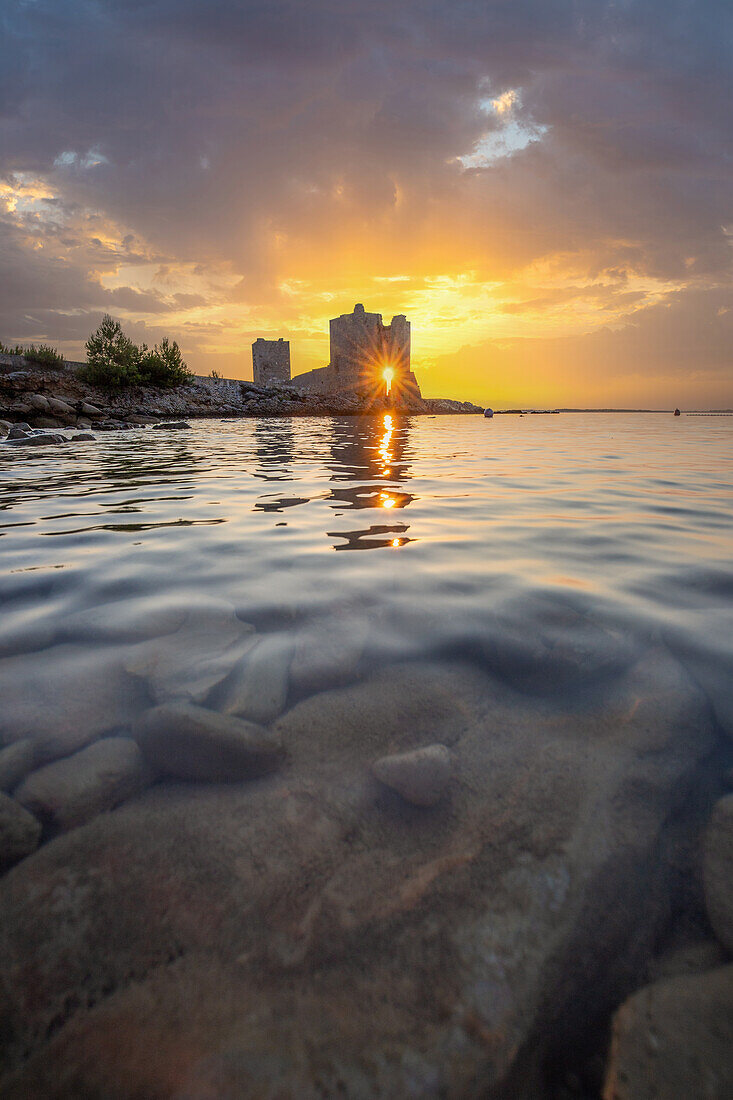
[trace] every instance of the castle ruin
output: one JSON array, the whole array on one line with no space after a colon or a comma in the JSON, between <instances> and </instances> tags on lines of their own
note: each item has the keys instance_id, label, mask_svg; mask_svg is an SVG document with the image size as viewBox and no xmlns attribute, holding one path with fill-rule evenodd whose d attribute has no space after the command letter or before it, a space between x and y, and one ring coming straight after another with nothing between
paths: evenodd
<instances>
[{"instance_id":1,"label":"castle ruin","mask_svg":"<svg viewBox=\"0 0 733 1100\"><path fill-rule=\"evenodd\" d=\"M253 380L256 385L266 386L274 382L291 382L290 343L281 338L276 341L259 338L252 345L253 367Z\"/></svg>"},{"instance_id":2,"label":"castle ruin","mask_svg":"<svg viewBox=\"0 0 733 1100\"><path fill-rule=\"evenodd\" d=\"M394 316L389 326L383 323L381 314L366 312L363 304L358 303L352 312L330 320L330 360L329 365L294 376L291 383L301 391L326 395L352 391L374 395L391 393L396 397L421 397L419 386L411 367L411 325L404 315ZM291 380L288 341L270 341L259 338L252 346L255 384L266 385L275 381L286 382Z\"/></svg>"},{"instance_id":3,"label":"castle ruin","mask_svg":"<svg viewBox=\"0 0 733 1100\"><path fill-rule=\"evenodd\" d=\"M404 315L396 315L388 326L383 323L381 314L366 312L362 304L357 304L352 312L330 320L330 361L328 365L296 376L292 381L298 388L312 393L329 394L352 390L382 392L387 388L385 371L390 373L389 388L395 392L420 397L420 390L416 379L410 368L411 345L410 323Z\"/></svg>"}]
</instances>

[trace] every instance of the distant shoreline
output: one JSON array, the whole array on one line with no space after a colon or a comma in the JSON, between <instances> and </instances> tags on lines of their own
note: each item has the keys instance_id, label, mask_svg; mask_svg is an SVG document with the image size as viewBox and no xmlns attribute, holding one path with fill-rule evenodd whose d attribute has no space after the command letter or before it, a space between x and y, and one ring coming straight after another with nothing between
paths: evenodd
<instances>
[{"instance_id":1,"label":"distant shoreline","mask_svg":"<svg viewBox=\"0 0 733 1100\"><path fill-rule=\"evenodd\" d=\"M494 415L550 415L556 413L639 413L672 414L675 409L615 408L559 408L555 409L528 409L494 410ZM706 415L710 416L727 415L733 415L733 409L693 409L689 410L682 410L682 415Z\"/></svg>"}]
</instances>

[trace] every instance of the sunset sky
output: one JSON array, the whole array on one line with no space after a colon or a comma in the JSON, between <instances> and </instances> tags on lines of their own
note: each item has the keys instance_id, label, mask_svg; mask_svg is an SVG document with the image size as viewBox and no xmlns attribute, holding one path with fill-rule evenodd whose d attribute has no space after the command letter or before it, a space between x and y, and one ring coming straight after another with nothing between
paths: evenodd
<instances>
[{"instance_id":1,"label":"sunset sky","mask_svg":"<svg viewBox=\"0 0 733 1100\"><path fill-rule=\"evenodd\" d=\"M372 312L408 314L413 330L413 365L426 395L466 398L493 405L733 406L733 7L729 0L389 0L3 0L0 10L0 341L50 342L75 359L104 312L112 313L138 341L175 337L194 371L251 378L251 343L257 336L290 338L294 374L328 361L328 319L362 302Z\"/></svg>"}]
</instances>

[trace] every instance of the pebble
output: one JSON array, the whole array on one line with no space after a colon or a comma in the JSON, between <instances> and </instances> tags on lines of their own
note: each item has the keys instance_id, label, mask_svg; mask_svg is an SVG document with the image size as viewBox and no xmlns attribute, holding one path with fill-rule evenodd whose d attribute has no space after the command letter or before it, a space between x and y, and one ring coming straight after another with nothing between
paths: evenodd
<instances>
[{"instance_id":1,"label":"pebble","mask_svg":"<svg viewBox=\"0 0 733 1100\"><path fill-rule=\"evenodd\" d=\"M0 793L0 869L4 870L9 866L33 852L37 848L41 835L42 827L39 821L16 801L5 794Z\"/></svg>"},{"instance_id":2,"label":"pebble","mask_svg":"<svg viewBox=\"0 0 733 1100\"><path fill-rule=\"evenodd\" d=\"M97 438L89 432L82 432L71 436L71 441L93 441Z\"/></svg>"},{"instance_id":3,"label":"pebble","mask_svg":"<svg viewBox=\"0 0 733 1100\"><path fill-rule=\"evenodd\" d=\"M24 739L8 746L0 751L0 791L11 791L25 776L33 767L35 756L33 742L29 739Z\"/></svg>"},{"instance_id":4,"label":"pebble","mask_svg":"<svg viewBox=\"0 0 733 1100\"><path fill-rule=\"evenodd\" d=\"M374 762L371 771L380 782L396 791L407 802L420 807L432 807L440 801L450 781L452 770L451 757L448 748L441 744L432 744L408 752L385 756Z\"/></svg>"},{"instance_id":5,"label":"pebble","mask_svg":"<svg viewBox=\"0 0 733 1100\"><path fill-rule=\"evenodd\" d=\"M146 712L133 729L133 733L146 759L157 772L181 779L220 782L237 781L271 771L282 756L282 743L279 736L256 724L190 704L179 703L159 706Z\"/></svg>"},{"instance_id":6,"label":"pebble","mask_svg":"<svg viewBox=\"0 0 733 1100\"><path fill-rule=\"evenodd\" d=\"M148 785L151 774L144 761L137 742L128 737L111 737L96 742L70 757L51 763L30 774L15 792L16 800L40 819L60 829L65 830L78 826L128 799Z\"/></svg>"},{"instance_id":7,"label":"pebble","mask_svg":"<svg viewBox=\"0 0 733 1100\"><path fill-rule=\"evenodd\" d=\"M190 429L191 425L183 421L176 422L155 423L152 426L157 429Z\"/></svg>"}]
</instances>

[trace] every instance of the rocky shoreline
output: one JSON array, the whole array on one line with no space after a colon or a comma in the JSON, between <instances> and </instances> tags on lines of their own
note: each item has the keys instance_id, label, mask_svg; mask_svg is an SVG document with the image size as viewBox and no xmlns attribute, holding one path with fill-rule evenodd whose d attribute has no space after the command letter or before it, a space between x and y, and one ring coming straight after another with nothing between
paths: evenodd
<instances>
[{"instance_id":1,"label":"rocky shoreline","mask_svg":"<svg viewBox=\"0 0 733 1100\"><path fill-rule=\"evenodd\" d=\"M153 425L162 421L203 418L357 415L388 411L410 415L477 414L483 411L479 406L445 399L420 399L409 395L391 402L354 393L324 396L299 392L293 385L280 384L265 388L245 381L195 377L190 383L170 389L134 386L117 391L104 390L84 382L77 374L78 363L58 368L40 367L20 356L0 355L0 438L21 439L19 433L9 434L14 427L29 436L39 430L44 432L74 429L81 431L111 431ZM44 442L59 441L46 436Z\"/></svg>"}]
</instances>

